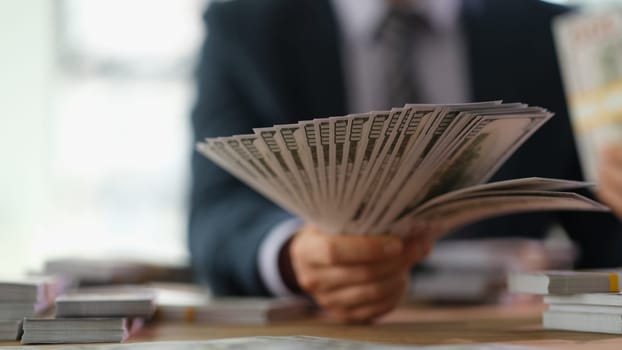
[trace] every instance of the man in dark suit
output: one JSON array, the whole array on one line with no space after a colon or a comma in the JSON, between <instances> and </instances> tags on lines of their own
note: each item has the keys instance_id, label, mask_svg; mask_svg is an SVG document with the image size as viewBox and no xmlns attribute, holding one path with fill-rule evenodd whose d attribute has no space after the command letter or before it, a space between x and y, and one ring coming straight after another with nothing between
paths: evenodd
<instances>
[{"instance_id":1,"label":"man in dark suit","mask_svg":"<svg viewBox=\"0 0 622 350\"><path fill-rule=\"evenodd\" d=\"M535 176L578 180L582 178L566 108L550 28L551 19L566 9L534 0L404 0L238 0L214 2L205 15L208 33L198 70L199 94L193 117L195 141L208 137L247 133L253 128L295 122L299 120L392 107L394 92L381 97L386 85L404 76L414 77L411 82L418 87L407 102L449 102L497 100L519 101L544 107L558 114L540 130L498 171L493 180ZM405 286L409 268L425 256L432 244L424 239L405 242L391 238L333 237L306 226L196 153L193 159L193 179L189 242L193 265L200 280L208 283L216 294L261 295L305 292L340 319L354 321L369 320L393 308ZM555 213L551 212L495 218L471 225L453 234L460 237L521 236L542 237L551 225L559 222L582 250L577 267L622 266L622 225L613 215L588 213ZM381 36L380 30L394 8L416 12L421 20L412 34L419 46L404 53L412 55L397 57L385 46L364 40ZM622 188L612 179L610 187ZM612 164L622 163L612 156ZM394 62L411 62L404 66Z\"/></svg>"}]
</instances>

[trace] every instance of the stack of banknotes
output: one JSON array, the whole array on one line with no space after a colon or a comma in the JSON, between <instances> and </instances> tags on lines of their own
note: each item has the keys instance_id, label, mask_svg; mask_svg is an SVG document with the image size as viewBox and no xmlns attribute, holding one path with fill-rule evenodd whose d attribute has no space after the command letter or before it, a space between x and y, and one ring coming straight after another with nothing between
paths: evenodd
<instances>
[{"instance_id":1,"label":"stack of banknotes","mask_svg":"<svg viewBox=\"0 0 622 350\"><path fill-rule=\"evenodd\" d=\"M120 342L141 328L145 321L149 319L155 311L155 295L150 289L136 286L109 286L111 287L85 288L76 290L57 297L55 301L55 317L25 317L23 323L23 334L21 340L23 344L87 343L110 342Z\"/></svg>"},{"instance_id":2,"label":"stack of banknotes","mask_svg":"<svg viewBox=\"0 0 622 350\"><path fill-rule=\"evenodd\" d=\"M177 283L158 283L149 284L156 296L156 304L157 308L156 319L166 321L181 321L191 323L222 324L244 324L248 325L267 324L273 322L281 322L304 318L308 316L314 308L312 303L309 299L300 297L280 297L276 298L260 297L214 297L205 286L195 284Z\"/></svg>"},{"instance_id":3,"label":"stack of banknotes","mask_svg":"<svg viewBox=\"0 0 622 350\"><path fill-rule=\"evenodd\" d=\"M466 104L438 105L422 104L363 114L323 118L286 125L254 129L254 134L209 138L197 145L198 151L271 200L304 220L332 233L409 235L414 225L431 225L439 232L446 232L477 220L497 215L536 210L608 210L604 206L577 194L558 191L588 186L581 182L539 178L528 178L485 184L515 150L553 115L548 110L523 104L494 101Z\"/></svg>"},{"instance_id":4,"label":"stack of banknotes","mask_svg":"<svg viewBox=\"0 0 622 350\"><path fill-rule=\"evenodd\" d=\"M596 9L592 8L581 11L574 11L556 18L553 26L558 55L568 104L583 170L587 179L591 181L597 181L601 149L611 143L618 143L622 135L622 105L619 101L622 94L622 8L615 6L616 2L609 2L610 6L603 6Z\"/></svg>"},{"instance_id":5,"label":"stack of banknotes","mask_svg":"<svg viewBox=\"0 0 622 350\"><path fill-rule=\"evenodd\" d=\"M103 288L90 290L86 289L76 291L57 297L55 303L56 308L55 313L55 318L70 318L109 317L113 318L126 317L134 317L148 319L155 313L155 302L153 293L145 288L138 288L134 291L120 289L117 291L112 286L108 291Z\"/></svg>"},{"instance_id":6,"label":"stack of banknotes","mask_svg":"<svg viewBox=\"0 0 622 350\"><path fill-rule=\"evenodd\" d=\"M605 333L622 334L622 296L621 292L622 270L616 269L612 270L590 271L544 271L525 273L511 273L508 278L508 284L510 291L517 293L524 293L540 295L545 295L544 302L548 307L542 316L544 329L553 329Z\"/></svg>"},{"instance_id":7,"label":"stack of banknotes","mask_svg":"<svg viewBox=\"0 0 622 350\"><path fill-rule=\"evenodd\" d=\"M130 331L129 320L124 318L94 318L80 319L76 318L50 319L44 319L26 318L23 322L23 335L21 340L22 344L51 344L74 343L101 343L120 342L128 338Z\"/></svg>"},{"instance_id":8,"label":"stack of banknotes","mask_svg":"<svg viewBox=\"0 0 622 350\"><path fill-rule=\"evenodd\" d=\"M507 293L507 273L538 271L545 269L571 269L579 251L570 241L558 238L549 238L545 240L520 238L492 238L470 239L460 239L442 240L437 243L428 257L421 263L413 274L410 288L410 297L416 300L441 303L491 303L524 301L532 298Z\"/></svg>"},{"instance_id":9,"label":"stack of banknotes","mask_svg":"<svg viewBox=\"0 0 622 350\"><path fill-rule=\"evenodd\" d=\"M31 317L38 316L45 313L52 305L56 296L64 291L67 286L62 278L50 276L24 276L19 278L4 279L0 279L0 341L16 340L20 337L22 320L26 317Z\"/></svg>"}]
</instances>

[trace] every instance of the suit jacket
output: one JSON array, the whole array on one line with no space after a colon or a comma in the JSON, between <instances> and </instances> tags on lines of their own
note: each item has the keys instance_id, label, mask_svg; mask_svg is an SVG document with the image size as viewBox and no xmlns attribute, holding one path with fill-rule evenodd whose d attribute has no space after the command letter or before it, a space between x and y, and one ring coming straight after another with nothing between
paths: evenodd
<instances>
[{"instance_id":1,"label":"suit jacket","mask_svg":"<svg viewBox=\"0 0 622 350\"><path fill-rule=\"evenodd\" d=\"M205 13L208 35L203 48L198 69L198 98L192 118L195 141L208 137L247 133L253 128L324 116L346 114L346 98L340 48L339 28L329 0L239 0L214 2ZM476 101L503 99L509 102L522 102L545 107L557 114L511 157L495 176L494 180L534 176L581 180L582 176L567 113L550 27L552 17L563 12L564 8L534 0L467 0L463 15L473 96ZM290 215L244 185L206 159L194 153L192 165L192 192L189 231L189 242L193 265L198 279L208 283L216 294L263 295L268 293L260 278L256 263L259 244L272 227ZM466 237L516 236L541 237L552 224L560 223L583 250L577 266L586 267L622 266L622 225L612 215L599 213L551 212L505 216L480 222L460 230L453 236Z\"/></svg>"}]
</instances>

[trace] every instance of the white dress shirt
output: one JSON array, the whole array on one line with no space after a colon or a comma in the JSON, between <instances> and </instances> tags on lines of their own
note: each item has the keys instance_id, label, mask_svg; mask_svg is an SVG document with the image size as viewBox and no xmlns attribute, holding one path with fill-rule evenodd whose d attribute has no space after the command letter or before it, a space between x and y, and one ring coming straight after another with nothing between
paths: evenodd
<instances>
[{"instance_id":1,"label":"white dress shirt","mask_svg":"<svg viewBox=\"0 0 622 350\"><path fill-rule=\"evenodd\" d=\"M412 70L414 75L413 80L418 82L418 90L421 100L412 103L452 103L467 102L470 97L464 35L459 19L462 2L458 0L411 0L413 10L420 13L428 20L432 30L414 39ZM388 85L385 67L386 53L374 37L389 8L386 0L332 0L340 27L343 40L342 51L347 97L349 102L348 111L352 113L362 113L374 110L384 110L399 106L385 106L387 99L383 94Z\"/></svg>"},{"instance_id":2,"label":"white dress shirt","mask_svg":"<svg viewBox=\"0 0 622 350\"><path fill-rule=\"evenodd\" d=\"M470 99L468 66L464 36L460 21L461 0L409 0L413 10L424 16L431 26L431 30L413 40L413 80L419 83L418 91L421 100L412 103L453 103L466 102ZM386 86L387 86L386 53L375 39L375 35L390 6L386 0L331 0L334 8L342 40L341 54L342 54L349 113L362 113L374 110L384 110L400 106L387 106ZM282 246L302 225L301 221L294 220L280 223L266 237L260 247L258 255L258 266L261 277L266 287L273 295L282 296L292 295L283 282L278 265L278 257Z\"/></svg>"}]
</instances>

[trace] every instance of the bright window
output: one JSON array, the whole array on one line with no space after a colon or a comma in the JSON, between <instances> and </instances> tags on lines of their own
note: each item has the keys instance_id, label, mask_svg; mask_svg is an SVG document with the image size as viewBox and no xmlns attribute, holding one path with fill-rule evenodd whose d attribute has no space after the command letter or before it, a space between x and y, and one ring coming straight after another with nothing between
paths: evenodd
<instances>
[{"instance_id":1,"label":"bright window","mask_svg":"<svg viewBox=\"0 0 622 350\"><path fill-rule=\"evenodd\" d=\"M189 116L194 97L192 76L197 49L203 36L201 17L205 4L204 0L93 0L21 1L2 2L0 29L10 41L0 41L3 55L17 50L20 55L3 59L3 72L15 78L0 84L1 89L22 104L0 104L0 112L4 126L0 136L13 137L13 143L3 142L14 151L3 150L0 155L22 152L14 164L3 164L2 190L10 194L0 200L0 208L8 208L7 220L0 220L0 274L15 274L28 269L38 269L46 258L61 256L125 257L177 262L186 260L186 202L191 145ZM41 68L40 75L31 76L32 65L23 63L24 57L33 55L33 64ZM29 103L35 103L46 107L27 111ZM29 86L15 92L15 84L22 82Z\"/></svg>"}]
</instances>

